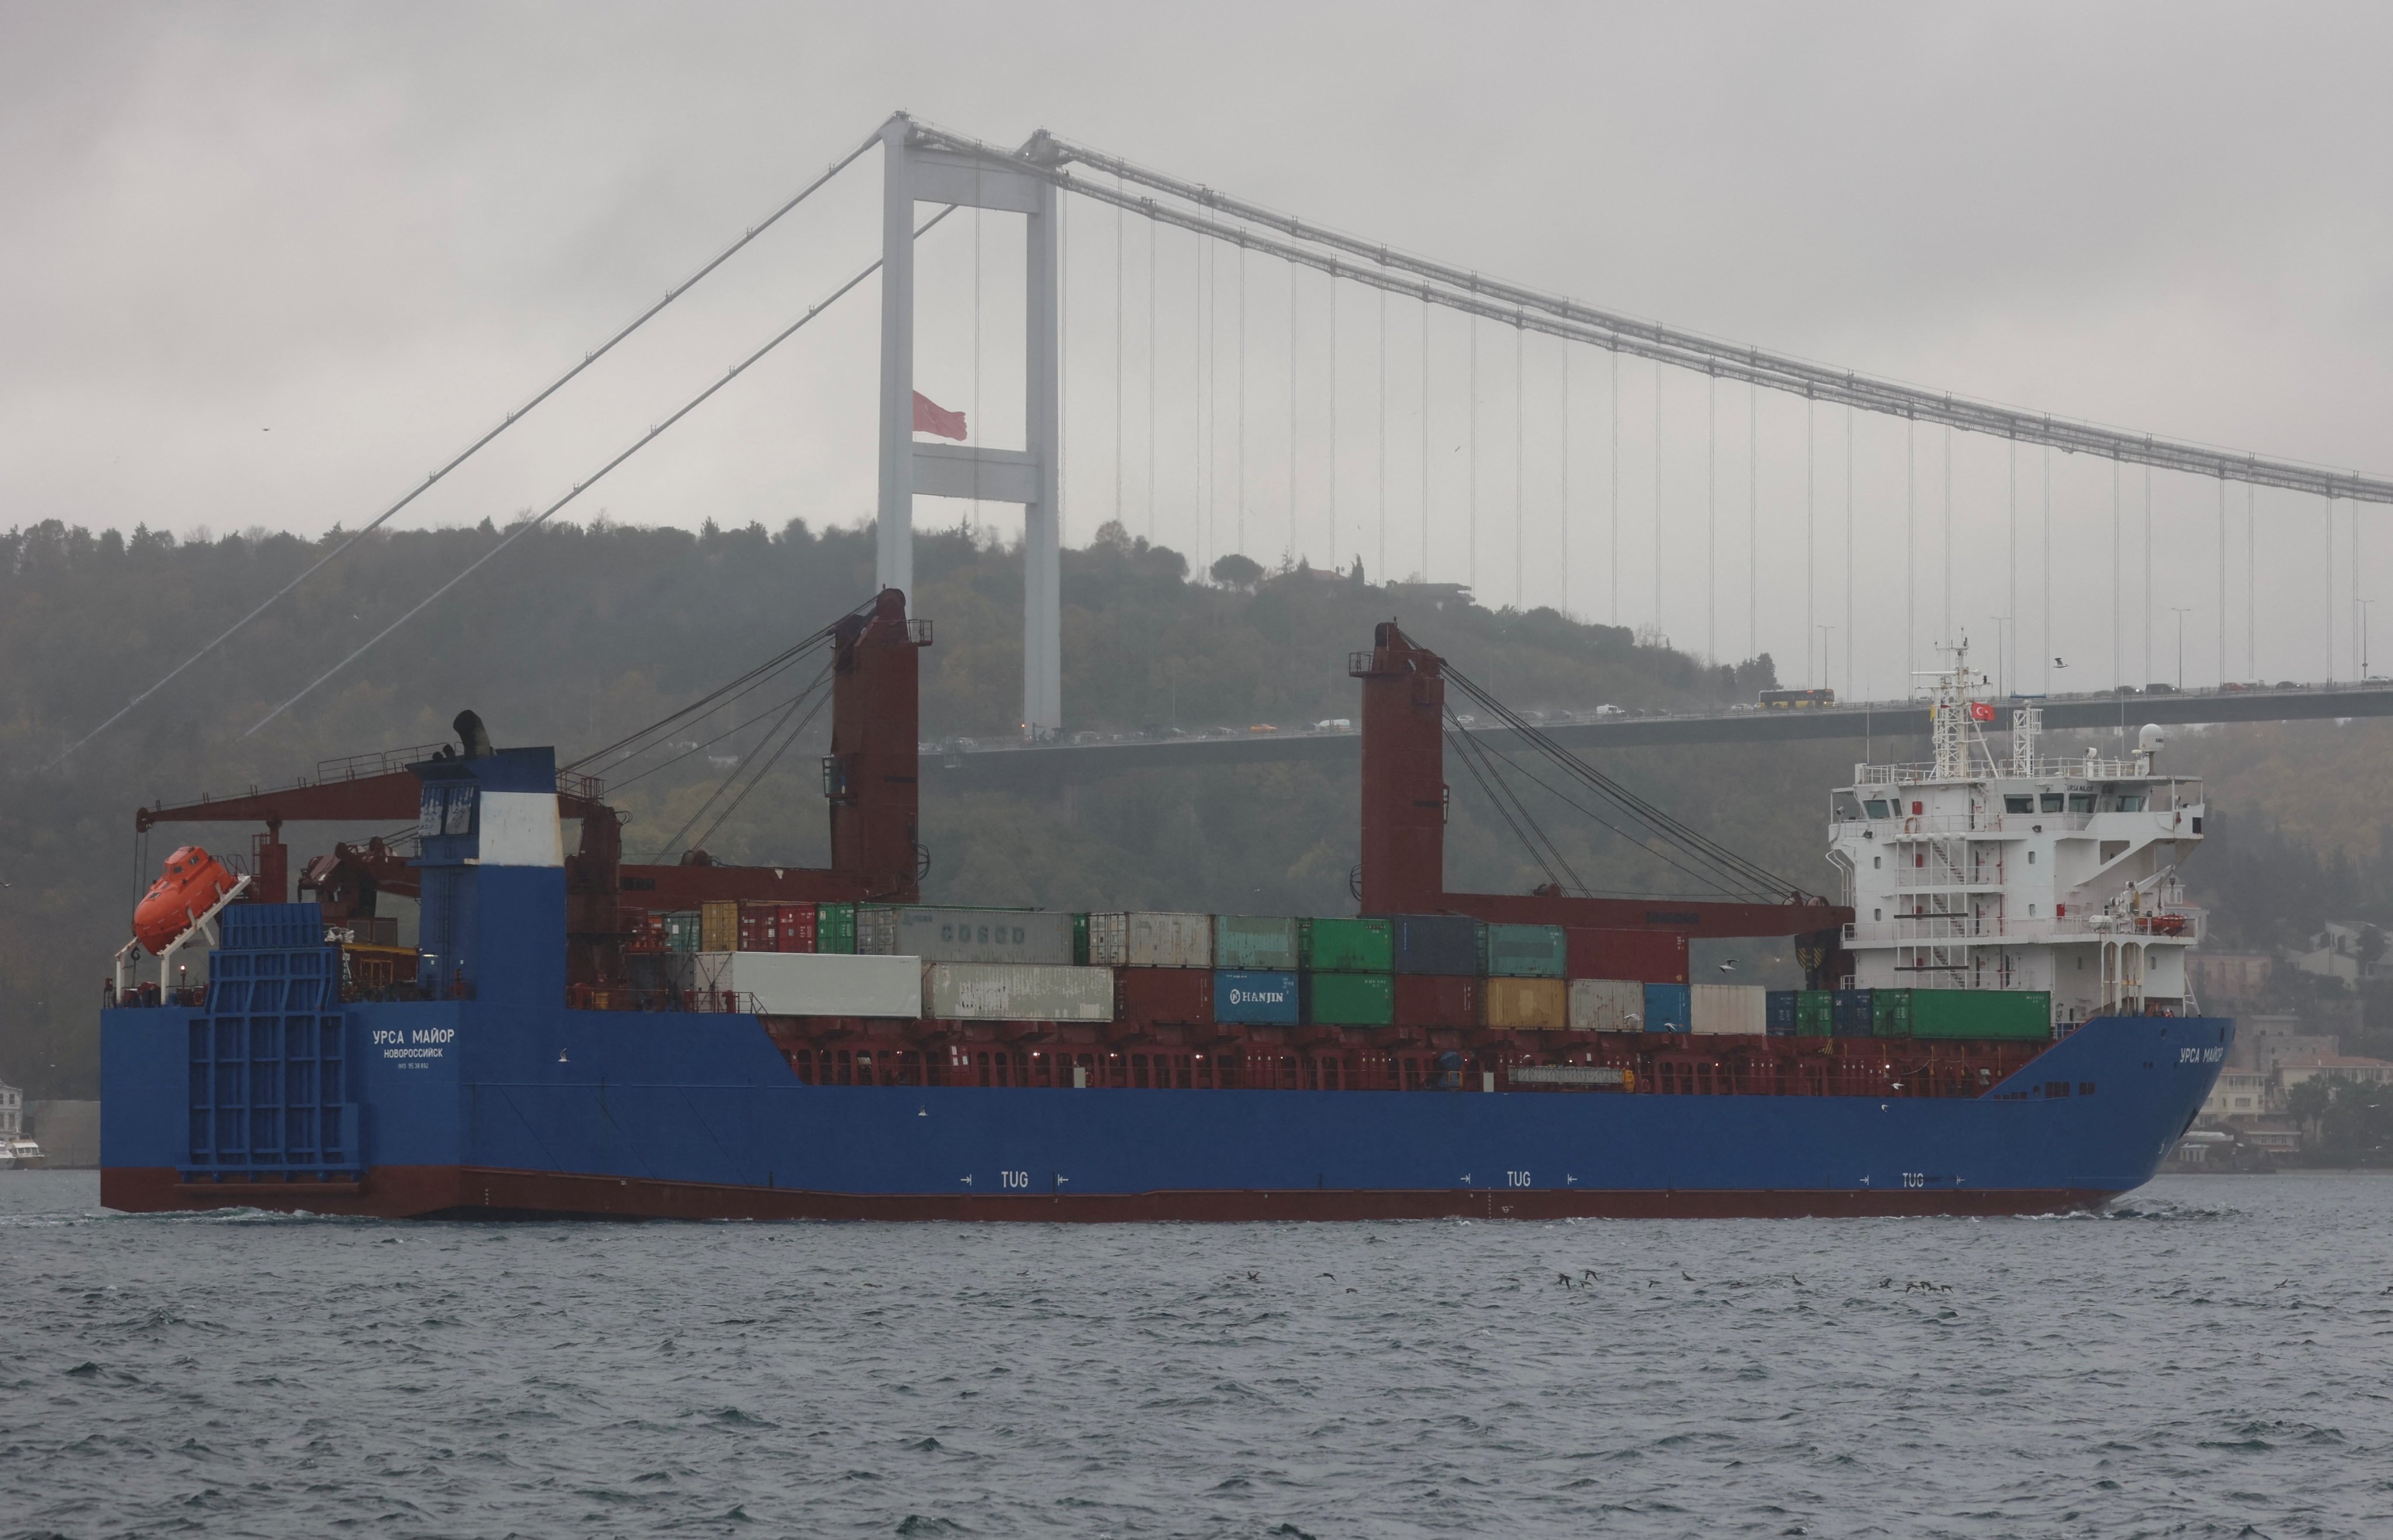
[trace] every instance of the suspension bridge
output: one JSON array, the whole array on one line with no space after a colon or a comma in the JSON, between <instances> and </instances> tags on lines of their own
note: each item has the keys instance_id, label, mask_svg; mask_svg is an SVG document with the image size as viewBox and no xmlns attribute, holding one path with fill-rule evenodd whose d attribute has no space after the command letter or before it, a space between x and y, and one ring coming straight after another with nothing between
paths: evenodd
<instances>
[{"instance_id":1,"label":"suspension bridge","mask_svg":"<svg viewBox=\"0 0 2393 1540\"><path fill-rule=\"evenodd\" d=\"M1640 319L1353 235L1042 131L1009 149L896 114L320 558L52 761L61 762L449 476L876 150L881 176L880 254L351 651L257 724L292 708L457 587L510 543L563 512L860 288L879 291L877 578L910 593L918 500L939 499L973 525L1018 506L1025 571L1023 739L1120 763L1342 752L1337 742L1069 744L1059 552L1105 525L1184 553L1201 573L1228 557L1466 585L1479 603L1621 626L1718 662L1772 655L1783 680L1888 702L1787 721L1743 716L1589 722L1570 729L1589 745L1903 732L1914 677L1947 644L1973 638L1998 693L2099 694L2087 724L2126 715L2119 692L2171 690L2135 708L2144 721L2378 714L2369 642L2372 510L2393 502L2393 479L1938 391ZM916 307L922 252L969 239L969 328L923 328ZM991 347L987 274L1017 280ZM1027 764L1054 755L947 755Z\"/></svg>"}]
</instances>

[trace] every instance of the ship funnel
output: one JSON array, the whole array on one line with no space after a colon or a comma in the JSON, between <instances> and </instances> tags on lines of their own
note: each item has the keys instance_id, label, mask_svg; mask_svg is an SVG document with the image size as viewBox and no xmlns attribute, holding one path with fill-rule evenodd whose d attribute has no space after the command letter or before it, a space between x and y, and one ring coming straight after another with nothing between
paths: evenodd
<instances>
[{"instance_id":1,"label":"ship funnel","mask_svg":"<svg viewBox=\"0 0 2393 1540\"><path fill-rule=\"evenodd\" d=\"M468 710L460 712L452 723L452 730L457 733L462 746L463 757L468 760L490 757L495 752L491 740L481 720L475 711Z\"/></svg>"}]
</instances>

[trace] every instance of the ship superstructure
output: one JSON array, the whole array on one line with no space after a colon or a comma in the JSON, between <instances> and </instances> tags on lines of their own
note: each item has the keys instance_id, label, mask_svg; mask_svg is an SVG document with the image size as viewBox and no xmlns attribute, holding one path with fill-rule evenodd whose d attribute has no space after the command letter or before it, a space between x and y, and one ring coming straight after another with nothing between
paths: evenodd
<instances>
[{"instance_id":1,"label":"ship superstructure","mask_svg":"<svg viewBox=\"0 0 2393 1540\"><path fill-rule=\"evenodd\" d=\"M1919 763L1861 763L1831 798L1829 854L1854 917L1845 929L1842 987L2047 991L2058 1030L2103 1015L2194 1014L2186 955L2201 939L2204 914L2187 903L2178 869L2203 838L2203 784L2159 767L2165 745L2157 727L2142 727L2132 753L2117 758L2089 745L2081 757L2046 755L2034 702L1997 706L1978 697L1986 680L1969 668L1964 643L1931 685L1932 760Z\"/></svg>"}]
</instances>

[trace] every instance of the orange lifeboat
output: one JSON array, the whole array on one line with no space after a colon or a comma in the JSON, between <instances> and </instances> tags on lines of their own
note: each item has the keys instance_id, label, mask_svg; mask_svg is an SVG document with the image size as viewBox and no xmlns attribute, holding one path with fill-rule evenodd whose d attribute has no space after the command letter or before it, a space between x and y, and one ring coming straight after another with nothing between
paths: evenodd
<instances>
[{"instance_id":1,"label":"orange lifeboat","mask_svg":"<svg viewBox=\"0 0 2393 1540\"><path fill-rule=\"evenodd\" d=\"M199 846L179 847L167 858L163 873L138 903L133 919L136 937L151 955L158 955L238 881L221 862Z\"/></svg>"}]
</instances>

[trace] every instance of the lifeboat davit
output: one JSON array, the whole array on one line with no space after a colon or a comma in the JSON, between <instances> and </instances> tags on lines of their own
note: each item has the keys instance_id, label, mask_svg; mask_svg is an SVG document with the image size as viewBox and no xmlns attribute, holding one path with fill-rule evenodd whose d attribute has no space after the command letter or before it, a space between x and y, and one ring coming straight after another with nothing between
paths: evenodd
<instances>
[{"instance_id":1,"label":"lifeboat davit","mask_svg":"<svg viewBox=\"0 0 2393 1540\"><path fill-rule=\"evenodd\" d=\"M150 888L137 907L134 917L135 936L151 955L158 955L237 883L234 876L222 863L200 846L187 846L177 849L167 859L161 878Z\"/></svg>"}]
</instances>

